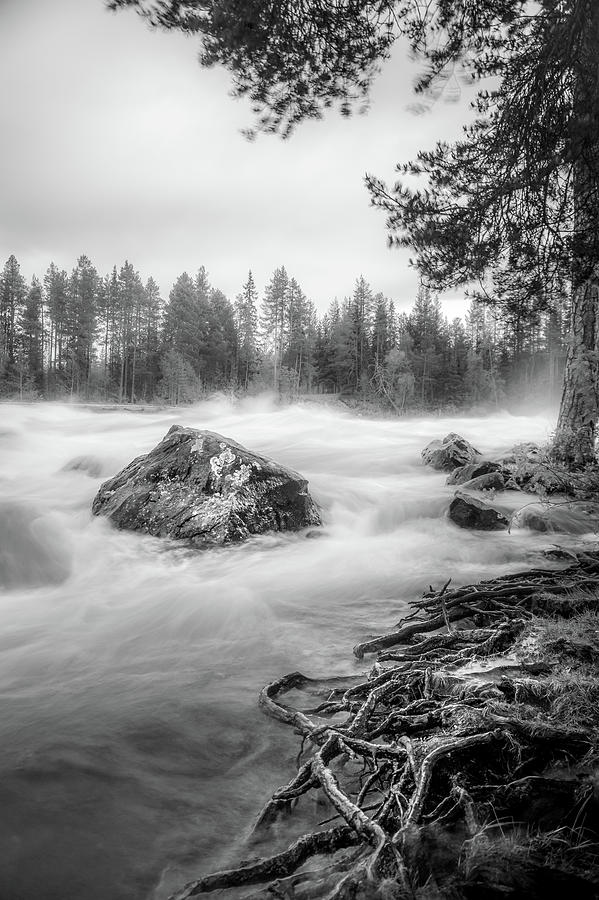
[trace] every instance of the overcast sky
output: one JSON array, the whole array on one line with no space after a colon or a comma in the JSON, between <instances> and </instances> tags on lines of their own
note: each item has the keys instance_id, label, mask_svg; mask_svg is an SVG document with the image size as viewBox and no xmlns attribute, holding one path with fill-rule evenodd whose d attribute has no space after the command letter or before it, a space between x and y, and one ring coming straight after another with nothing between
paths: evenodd
<instances>
[{"instance_id":1,"label":"overcast sky","mask_svg":"<svg viewBox=\"0 0 599 900\"><path fill-rule=\"evenodd\" d=\"M425 116L411 112L414 67L398 52L377 83L368 115L345 120L332 112L324 122L304 124L289 141L265 135L250 144L239 131L253 122L248 104L229 97L230 81L225 70L202 70L197 61L198 41L179 34L153 31L131 11L112 14L105 10L103 0L0 0L0 119L4 136L0 145L0 265L14 252L26 277L43 274L51 261L70 271L80 254L86 253L102 275L129 258L145 280L151 274L159 283L165 298L178 274L206 266L212 284L234 299L252 268L260 294L276 266L284 265L322 312L335 297L350 295L359 274L403 308L412 305L418 277L408 266L408 252L387 249L384 214L370 207L363 179L367 171L393 182L395 163L406 161L441 137L459 137L467 96L456 103L437 102ZM459 295L444 299L449 315L461 314L465 306Z\"/></svg>"}]
</instances>

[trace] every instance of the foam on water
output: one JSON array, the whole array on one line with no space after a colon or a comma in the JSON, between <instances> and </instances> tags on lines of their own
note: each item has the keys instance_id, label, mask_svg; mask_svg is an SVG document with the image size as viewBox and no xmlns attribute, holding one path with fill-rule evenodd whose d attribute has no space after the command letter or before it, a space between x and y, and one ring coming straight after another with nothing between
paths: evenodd
<instances>
[{"instance_id":1,"label":"foam on water","mask_svg":"<svg viewBox=\"0 0 599 900\"><path fill-rule=\"evenodd\" d=\"M279 409L263 398L235 406L222 400L177 410L123 411L50 404L1 406L0 449L0 576L2 580L0 655L0 783L2 862L0 869L0 896L129 900L146 897L158 900L203 869L229 863L241 833L272 789L290 776L297 747L293 735L256 712L256 694L265 682L295 668L310 674L364 672L369 666L352 660L351 645L397 622L407 602L430 584L467 581L515 569L556 539L530 532L470 533L456 528L445 515L452 493L443 475L422 467L419 450L432 439L456 430L485 453L501 453L518 440L545 440L553 423L545 416L394 420L369 420L315 405ZM301 535L266 535L240 546L206 552L115 529L89 512L100 481L158 442L174 422L214 430L303 473L324 513L324 535L316 541ZM504 501L514 506L523 501L516 495Z\"/></svg>"}]
</instances>

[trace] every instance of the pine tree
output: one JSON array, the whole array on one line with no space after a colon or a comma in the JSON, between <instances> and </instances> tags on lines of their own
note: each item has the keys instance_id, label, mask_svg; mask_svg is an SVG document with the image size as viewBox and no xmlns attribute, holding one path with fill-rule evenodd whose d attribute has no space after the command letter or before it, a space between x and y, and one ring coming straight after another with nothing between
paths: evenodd
<instances>
[{"instance_id":1,"label":"pine tree","mask_svg":"<svg viewBox=\"0 0 599 900\"><path fill-rule=\"evenodd\" d=\"M81 255L78 260L69 280L68 289L66 315L67 330L66 335L66 349L68 360L70 392L72 396L83 391L87 397L96 330L96 297L98 282L97 272L86 255Z\"/></svg>"},{"instance_id":2,"label":"pine tree","mask_svg":"<svg viewBox=\"0 0 599 900\"><path fill-rule=\"evenodd\" d=\"M15 256L11 255L6 262L0 278L0 378L5 382L5 386L10 390L11 378L14 372L17 343L17 324L24 307L27 290L25 280L21 274L19 264Z\"/></svg>"},{"instance_id":3,"label":"pine tree","mask_svg":"<svg viewBox=\"0 0 599 900\"><path fill-rule=\"evenodd\" d=\"M66 368L65 357L65 345L67 330L68 292L69 288L67 271L60 270L51 262L44 278L44 286L45 304L48 314L49 329L48 340L48 382L49 388L52 393L62 388L63 384L63 374Z\"/></svg>"},{"instance_id":4,"label":"pine tree","mask_svg":"<svg viewBox=\"0 0 599 900\"><path fill-rule=\"evenodd\" d=\"M142 385L141 389L144 399L151 399L154 395L160 372L160 334L162 322L163 304L158 285L153 278L149 277L146 282L143 297L144 305L142 343L142 360L139 367L139 373Z\"/></svg>"},{"instance_id":5,"label":"pine tree","mask_svg":"<svg viewBox=\"0 0 599 900\"><path fill-rule=\"evenodd\" d=\"M248 279L235 299L235 323L237 335L237 359L236 366L238 383L247 391L251 379L257 368L258 355L257 346L258 314L257 309L258 295L251 270L248 274Z\"/></svg>"},{"instance_id":6,"label":"pine tree","mask_svg":"<svg viewBox=\"0 0 599 900\"><path fill-rule=\"evenodd\" d=\"M205 370L213 387L221 387L231 384L234 375L235 361L237 353L237 337L235 325L235 313L232 305L223 292L218 289L213 288L210 293L209 308L209 327L207 337L207 362Z\"/></svg>"},{"instance_id":7,"label":"pine tree","mask_svg":"<svg viewBox=\"0 0 599 900\"><path fill-rule=\"evenodd\" d=\"M413 366L416 383L416 390L422 405L434 401L439 377L442 365L441 353L442 345L442 314L439 298L433 294L429 287L421 283L419 287L414 306L408 318L407 326L412 339Z\"/></svg>"},{"instance_id":8,"label":"pine tree","mask_svg":"<svg viewBox=\"0 0 599 900\"><path fill-rule=\"evenodd\" d=\"M189 364L197 376L200 369L200 358L204 345L202 337L206 325L205 316L203 319L197 301L196 287L190 276L185 271L177 279L169 295L169 299L165 307L164 328L164 343L166 348L175 350Z\"/></svg>"},{"instance_id":9,"label":"pine tree","mask_svg":"<svg viewBox=\"0 0 599 900\"><path fill-rule=\"evenodd\" d=\"M143 306L144 298L144 290L140 275L129 261L125 261L119 273L117 282L118 288L117 296L118 300L118 340L120 363L120 368L118 386L118 394L119 404L129 399L133 402L135 395L135 386L138 345L140 341L140 312Z\"/></svg>"},{"instance_id":10,"label":"pine tree","mask_svg":"<svg viewBox=\"0 0 599 900\"><path fill-rule=\"evenodd\" d=\"M283 362L288 371L291 383L290 387L291 393L297 394L301 391L302 378L309 390L312 376L312 358L315 334L315 309L313 303L309 301L295 278L291 278L288 285L286 319L284 330L284 339Z\"/></svg>"},{"instance_id":11,"label":"pine tree","mask_svg":"<svg viewBox=\"0 0 599 900\"><path fill-rule=\"evenodd\" d=\"M34 276L19 320L19 342L25 364L26 376L33 389L39 392L43 390L44 380L43 337L42 314L42 287L40 281ZM21 383L21 394L24 386Z\"/></svg>"},{"instance_id":12,"label":"pine tree","mask_svg":"<svg viewBox=\"0 0 599 900\"><path fill-rule=\"evenodd\" d=\"M275 270L265 292L261 307L260 324L263 336L263 344L273 360L273 387L276 392L280 392L280 371L282 362L286 321L288 313L288 303L289 279L284 266Z\"/></svg>"},{"instance_id":13,"label":"pine tree","mask_svg":"<svg viewBox=\"0 0 599 900\"><path fill-rule=\"evenodd\" d=\"M368 375L369 355L369 336L371 321L373 298L371 288L361 275L356 282L350 306L352 357L352 378L356 390L364 389L364 380Z\"/></svg>"}]
</instances>

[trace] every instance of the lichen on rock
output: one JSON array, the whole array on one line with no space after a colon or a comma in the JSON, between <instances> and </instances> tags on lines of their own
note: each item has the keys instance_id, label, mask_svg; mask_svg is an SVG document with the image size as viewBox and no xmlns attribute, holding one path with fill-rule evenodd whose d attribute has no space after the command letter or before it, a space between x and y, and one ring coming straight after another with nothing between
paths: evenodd
<instances>
[{"instance_id":1,"label":"lichen on rock","mask_svg":"<svg viewBox=\"0 0 599 900\"><path fill-rule=\"evenodd\" d=\"M175 425L152 451L135 459L119 473L101 486L93 502L92 512L97 515L106 515L119 528L137 530L157 536L188 540L200 547L242 541L251 535L272 531L292 531L321 524L320 514L307 489L307 482L301 475L249 450L232 440L216 433Z\"/></svg>"}]
</instances>

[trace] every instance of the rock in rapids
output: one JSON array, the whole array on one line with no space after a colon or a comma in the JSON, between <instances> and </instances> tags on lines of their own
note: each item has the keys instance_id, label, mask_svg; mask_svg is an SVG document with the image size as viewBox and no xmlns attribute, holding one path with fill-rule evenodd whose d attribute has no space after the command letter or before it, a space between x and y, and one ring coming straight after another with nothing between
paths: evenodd
<instances>
[{"instance_id":1,"label":"rock in rapids","mask_svg":"<svg viewBox=\"0 0 599 900\"><path fill-rule=\"evenodd\" d=\"M319 512L307 489L307 481L301 475L249 450L232 440L214 432L174 425L159 444L147 454L136 458L119 473L102 484L93 502L92 512L97 515L106 515L118 528L136 530L156 536L187 540L198 546L210 546L242 541L252 535L272 531L292 531L321 524Z\"/></svg>"}]
</instances>

